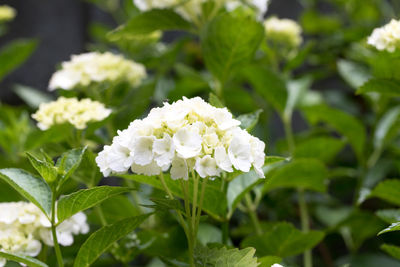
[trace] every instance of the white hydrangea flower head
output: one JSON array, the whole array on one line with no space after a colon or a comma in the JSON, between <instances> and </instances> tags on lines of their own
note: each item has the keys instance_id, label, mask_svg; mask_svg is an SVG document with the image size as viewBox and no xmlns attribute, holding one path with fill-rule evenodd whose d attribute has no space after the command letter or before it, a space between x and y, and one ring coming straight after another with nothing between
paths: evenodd
<instances>
[{"instance_id":1,"label":"white hydrangea flower head","mask_svg":"<svg viewBox=\"0 0 400 267\"><path fill-rule=\"evenodd\" d=\"M111 114L112 110L105 107L102 103L88 99L79 100L76 98L70 98L60 97L55 101L40 104L39 109L31 117L38 121L37 126L42 130L46 130L53 126L58 124L69 123L78 129L82 129L86 128L88 123L103 120Z\"/></svg>"},{"instance_id":2,"label":"white hydrangea flower head","mask_svg":"<svg viewBox=\"0 0 400 267\"><path fill-rule=\"evenodd\" d=\"M187 20L192 21L202 16L202 5L208 1L206 0L133 0L134 3L140 10L145 11L152 9L159 8L159 9L172 8L179 14ZM257 11L257 17L261 18L266 13L268 5L269 0L219 0L214 2L216 8L226 8L229 12L241 6L249 6Z\"/></svg>"},{"instance_id":3,"label":"white hydrangea flower head","mask_svg":"<svg viewBox=\"0 0 400 267\"><path fill-rule=\"evenodd\" d=\"M270 267L285 267L281 265L276 263L277 264L274 264Z\"/></svg>"},{"instance_id":4,"label":"white hydrangea flower head","mask_svg":"<svg viewBox=\"0 0 400 267\"><path fill-rule=\"evenodd\" d=\"M78 55L73 55L70 61L63 62L60 70L56 71L52 76L49 83L49 90L61 89L66 90L71 90L78 87L86 87L93 83L124 81L128 82L133 86L138 86L146 76L146 70L143 65L127 59L120 55L118 55L108 52L103 53L95 52L91 52Z\"/></svg>"},{"instance_id":5,"label":"white hydrangea flower head","mask_svg":"<svg viewBox=\"0 0 400 267\"><path fill-rule=\"evenodd\" d=\"M300 25L296 21L288 19L280 19L274 16L269 18L264 21L264 26L267 40L269 40L273 42L286 44L292 47L299 47L303 40L301 35L302 33L302 29Z\"/></svg>"},{"instance_id":6,"label":"white hydrangea flower head","mask_svg":"<svg viewBox=\"0 0 400 267\"><path fill-rule=\"evenodd\" d=\"M19 253L23 255L34 257L40 253L42 246L42 242L50 246L54 246L51 235L51 224L47 217L43 214L41 210L31 203L22 202L8 202L0 203L0 251L12 253ZM86 221L86 215L81 212L62 222L56 229L58 241L61 245L66 246L72 245L73 241L73 235L88 233L89 227ZM6 260L0 257L0 267L6 265Z\"/></svg>"},{"instance_id":7,"label":"white hydrangea flower head","mask_svg":"<svg viewBox=\"0 0 400 267\"><path fill-rule=\"evenodd\" d=\"M16 14L16 10L13 8L9 6L5 5L0 5L0 23L3 22L9 21L15 18Z\"/></svg>"},{"instance_id":8,"label":"white hydrangea flower head","mask_svg":"<svg viewBox=\"0 0 400 267\"><path fill-rule=\"evenodd\" d=\"M236 120L226 108L217 108L212 106L199 97L190 99L185 98L171 104L165 102L162 108L153 108L147 117L142 120L134 120L127 129L118 132L111 145L107 145L97 156L96 162L104 176L108 176L113 173L124 173L131 169L134 173L148 175L158 175L162 172L170 170L171 179L188 179L190 172L194 171L201 177L218 177L223 172L232 172L236 169L247 173L253 167L259 177L264 177L263 169L265 154L265 143L239 127L240 121Z\"/></svg>"},{"instance_id":9,"label":"white hydrangea flower head","mask_svg":"<svg viewBox=\"0 0 400 267\"><path fill-rule=\"evenodd\" d=\"M372 46L381 51L385 50L392 53L397 49L400 49L400 20L396 20L392 19L390 22L382 27L374 29L372 33L368 38L368 44Z\"/></svg>"}]
</instances>

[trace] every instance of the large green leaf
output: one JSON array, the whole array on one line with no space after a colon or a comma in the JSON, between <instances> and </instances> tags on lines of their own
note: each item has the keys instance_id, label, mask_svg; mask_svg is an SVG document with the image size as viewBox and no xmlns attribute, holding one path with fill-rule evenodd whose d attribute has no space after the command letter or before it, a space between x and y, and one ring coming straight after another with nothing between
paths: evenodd
<instances>
[{"instance_id":1,"label":"large green leaf","mask_svg":"<svg viewBox=\"0 0 400 267\"><path fill-rule=\"evenodd\" d=\"M355 89L357 89L361 86L371 78L371 74L368 70L366 66L360 64L355 62L341 59L342 60L338 60L337 64L338 70L339 73L342 77L349 85Z\"/></svg>"},{"instance_id":2,"label":"large green leaf","mask_svg":"<svg viewBox=\"0 0 400 267\"><path fill-rule=\"evenodd\" d=\"M329 176L325 166L319 161L315 159L297 159L285 165L281 168L275 171L271 176L266 182L263 190L267 192L277 188L291 188L306 189L321 192L326 192L326 186L325 179Z\"/></svg>"},{"instance_id":3,"label":"large green leaf","mask_svg":"<svg viewBox=\"0 0 400 267\"><path fill-rule=\"evenodd\" d=\"M83 189L73 193L69 195L63 196L58 200L57 210L58 222L61 222L75 214L81 211L85 210L94 206L98 204L111 197L133 190L133 188L104 186L100 186L89 189Z\"/></svg>"},{"instance_id":4,"label":"large green leaf","mask_svg":"<svg viewBox=\"0 0 400 267\"><path fill-rule=\"evenodd\" d=\"M394 107L385 113L379 121L375 128L374 137L373 142L374 140L374 145L377 150L382 150L384 146L391 138L396 133L392 133L392 131L400 124L398 123L400 116L400 107Z\"/></svg>"},{"instance_id":5,"label":"large green leaf","mask_svg":"<svg viewBox=\"0 0 400 267\"><path fill-rule=\"evenodd\" d=\"M370 80L360 87L357 93L370 93L372 92L390 96L400 96L400 81L388 79L370 79Z\"/></svg>"},{"instance_id":6,"label":"large green leaf","mask_svg":"<svg viewBox=\"0 0 400 267\"><path fill-rule=\"evenodd\" d=\"M255 249L250 247L246 248L240 250L236 248L232 249L222 248L209 248L204 247L196 249L195 256L196 266L206 266L229 267L240 267L244 266L249 267L258 267L257 259L254 255L256 251Z\"/></svg>"},{"instance_id":7,"label":"large green leaf","mask_svg":"<svg viewBox=\"0 0 400 267\"><path fill-rule=\"evenodd\" d=\"M288 96L286 85L283 79L279 75L264 67L254 65L246 67L242 72L244 76L251 84L257 93L263 97L268 103L274 107L278 112L283 113L285 108Z\"/></svg>"},{"instance_id":8,"label":"large green leaf","mask_svg":"<svg viewBox=\"0 0 400 267\"><path fill-rule=\"evenodd\" d=\"M24 85L16 85L14 88L14 92L29 106L32 108L37 109L41 103L46 103L52 101L52 100L51 96L43 92Z\"/></svg>"},{"instance_id":9,"label":"large green leaf","mask_svg":"<svg viewBox=\"0 0 400 267\"><path fill-rule=\"evenodd\" d=\"M126 236L127 235L140 225L143 221L147 219L151 214L146 214L139 216L133 217L121 220L111 225L105 226L91 235L85 242L81 247L75 259L74 267L87 267L94 263L98 257L99 257L104 253L111 247L113 243Z\"/></svg>"},{"instance_id":10,"label":"large green leaf","mask_svg":"<svg viewBox=\"0 0 400 267\"><path fill-rule=\"evenodd\" d=\"M324 162L329 162L334 159L338 152L342 150L345 144L343 140L327 136L322 136L311 138L297 144L294 153L294 158L317 158Z\"/></svg>"},{"instance_id":11,"label":"large green leaf","mask_svg":"<svg viewBox=\"0 0 400 267\"><path fill-rule=\"evenodd\" d=\"M393 223L388 227L379 232L378 235L382 235L380 234L396 231L400 231L400 222L395 222L397 223Z\"/></svg>"},{"instance_id":12,"label":"large green leaf","mask_svg":"<svg viewBox=\"0 0 400 267\"><path fill-rule=\"evenodd\" d=\"M56 180L58 174L58 170L57 169L52 162L50 162L46 160L41 160L29 153L26 153L27 156L31 164L41 176L44 180L50 183Z\"/></svg>"},{"instance_id":13,"label":"large green leaf","mask_svg":"<svg viewBox=\"0 0 400 267\"><path fill-rule=\"evenodd\" d=\"M50 188L46 182L42 179L34 176L30 173L20 169L12 168L6 169L0 169L0 179L4 180L9 184L24 197L33 203L40 208L43 212L49 216L51 211L51 205L52 193Z\"/></svg>"},{"instance_id":14,"label":"large green leaf","mask_svg":"<svg viewBox=\"0 0 400 267\"><path fill-rule=\"evenodd\" d=\"M220 179L217 179L213 181L208 181L206 187L205 192L205 196L203 206L203 210L215 218L219 220L223 220L226 218L227 210L227 201L225 196L221 191L221 183ZM147 184L164 191L164 188L158 177L154 176L151 177L143 175L118 175L121 177L127 179L133 180L137 182ZM181 189L181 185L179 180L174 180L170 178L168 174L164 174L166 183L168 187L174 195L183 199L184 195ZM192 180L189 180L190 185L189 186L190 191L189 194L191 198L193 194L192 190L193 188Z\"/></svg>"},{"instance_id":15,"label":"large green leaf","mask_svg":"<svg viewBox=\"0 0 400 267\"><path fill-rule=\"evenodd\" d=\"M81 148L73 149L62 154L60 158L58 160L56 164L60 173L62 174L62 182L65 182L75 171L79 166L82 160L84 154L86 150L86 146L85 148Z\"/></svg>"},{"instance_id":16,"label":"large green leaf","mask_svg":"<svg viewBox=\"0 0 400 267\"><path fill-rule=\"evenodd\" d=\"M364 149L366 138L366 131L362 123L354 117L342 111L322 105L315 105L317 106L303 107L303 108L309 121L313 124L317 124L319 122L325 122L347 138L349 143L353 148L359 160L364 161Z\"/></svg>"},{"instance_id":17,"label":"large green leaf","mask_svg":"<svg viewBox=\"0 0 400 267\"><path fill-rule=\"evenodd\" d=\"M191 24L185 20L179 15L173 11L168 9L153 9L146 12L143 12L137 15L132 18L125 24L117 28L113 31L108 34L109 39L113 41L121 39L121 38L126 39L139 35L143 35L151 33L157 30L191 30Z\"/></svg>"},{"instance_id":18,"label":"large green leaf","mask_svg":"<svg viewBox=\"0 0 400 267\"><path fill-rule=\"evenodd\" d=\"M204 59L209 70L223 83L232 75L252 59L264 36L264 29L261 24L256 21L250 16L236 16L229 13L225 13L216 17L206 26L201 36Z\"/></svg>"},{"instance_id":19,"label":"large green leaf","mask_svg":"<svg viewBox=\"0 0 400 267\"><path fill-rule=\"evenodd\" d=\"M391 256L399 260L400 260L400 247L398 246L386 244L383 244L380 248Z\"/></svg>"},{"instance_id":20,"label":"large green leaf","mask_svg":"<svg viewBox=\"0 0 400 267\"><path fill-rule=\"evenodd\" d=\"M37 42L35 40L19 39L21 40L16 40L8 44L0 50L0 81L8 74L14 70L25 61L26 61L33 52L37 46Z\"/></svg>"},{"instance_id":21,"label":"large green leaf","mask_svg":"<svg viewBox=\"0 0 400 267\"><path fill-rule=\"evenodd\" d=\"M370 197L377 197L386 201L393 204L400 206L400 180L394 179L389 179L391 180L386 180L378 184L372 191L369 196Z\"/></svg>"},{"instance_id":22,"label":"large green leaf","mask_svg":"<svg viewBox=\"0 0 400 267\"><path fill-rule=\"evenodd\" d=\"M12 261L24 264L30 267L48 267L48 265L32 257L16 253L11 253L1 252L0 250L0 258L3 258Z\"/></svg>"},{"instance_id":23,"label":"large green leaf","mask_svg":"<svg viewBox=\"0 0 400 267\"><path fill-rule=\"evenodd\" d=\"M307 233L304 233L297 229L292 224L286 223L279 223L269 231L259 236L252 236L245 238L241 244L242 247L246 247L250 246L256 248L256 255L260 257L269 255L270 256L287 257L296 255L313 248L316 245L323 239L324 233L320 231L311 231Z\"/></svg>"}]
</instances>

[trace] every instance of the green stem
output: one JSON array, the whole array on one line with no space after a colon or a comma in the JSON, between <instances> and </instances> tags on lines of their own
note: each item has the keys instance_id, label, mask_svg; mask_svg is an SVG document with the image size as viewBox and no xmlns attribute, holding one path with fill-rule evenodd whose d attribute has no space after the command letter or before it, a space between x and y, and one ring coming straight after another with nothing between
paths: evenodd
<instances>
[{"instance_id":1,"label":"green stem","mask_svg":"<svg viewBox=\"0 0 400 267\"><path fill-rule=\"evenodd\" d=\"M257 235L261 235L262 233L262 229L256 213L256 207L252 201L249 193L246 193L245 198L247 209L247 211L254 227Z\"/></svg>"},{"instance_id":2,"label":"green stem","mask_svg":"<svg viewBox=\"0 0 400 267\"><path fill-rule=\"evenodd\" d=\"M196 210L197 206L198 192L198 186L199 178L192 170L193 184L193 193L192 212L192 217L191 215L193 233L195 234L197 233L196 228L197 214ZM196 238L196 236L193 237Z\"/></svg>"},{"instance_id":3,"label":"green stem","mask_svg":"<svg viewBox=\"0 0 400 267\"><path fill-rule=\"evenodd\" d=\"M54 247L57 260L58 264L59 267L63 267L64 265L62 256L60 248L58 243L56 231L56 222L55 218L56 210L56 200L57 194L56 190L53 190L52 195L52 200L51 219L51 228L53 240Z\"/></svg>"},{"instance_id":4,"label":"green stem","mask_svg":"<svg viewBox=\"0 0 400 267\"><path fill-rule=\"evenodd\" d=\"M305 233L309 232L310 228L309 223L309 216L306 202L305 198L304 191L299 189L298 192L301 221L302 231ZM304 252L304 267L312 267L312 257L311 250L308 250Z\"/></svg>"},{"instance_id":5,"label":"green stem","mask_svg":"<svg viewBox=\"0 0 400 267\"><path fill-rule=\"evenodd\" d=\"M200 199L197 211L195 227L195 232L197 233L201 217L202 208L204 199L206 185L208 180L208 177L207 177L203 179L202 184L200 196Z\"/></svg>"},{"instance_id":6,"label":"green stem","mask_svg":"<svg viewBox=\"0 0 400 267\"><path fill-rule=\"evenodd\" d=\"M290 154L293 155L294 150L295 148L295 144L293 132L291 123L291 119L289 118L283 118L283 122L286 135L286 137Z\"/></svg>"},{"instance_id":7,"label":"green stem","mask_svg":"<svg viewBox=\"0 0 400 267\"><path fill-rule=\"evenodd\" d=\"M187 238L188 238L189 254L190 266L192 267L196 266L194 264L194 242L196 237L194 231L193 226L191 222L194 215L195 214L191 214L190 208L189 189L189 181L185 181L185 183L181 178L180 180L182 190L184 194L184 201L187 219L187 221L189 232Z\"/></svg>"}]
</instances>

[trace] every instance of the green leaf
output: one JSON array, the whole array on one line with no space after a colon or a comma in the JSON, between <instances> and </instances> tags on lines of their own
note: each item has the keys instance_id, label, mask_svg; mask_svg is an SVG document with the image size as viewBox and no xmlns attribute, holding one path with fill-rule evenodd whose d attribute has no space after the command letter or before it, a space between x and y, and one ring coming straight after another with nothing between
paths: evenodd
<instances>
[{"instance_id":1,"label":"green leaf","mask_svg":"<svg viewBox=\"0 0 400 267\"><path fill-rule=\"evenodd\" d=\"M207 67L215 77L217 77L221 83L225 83L229 78L233 74L247 63L251 61L264 36L264 29L261 24L256 21L250 16L236 16L226 13L215 17L205 28L201 36L201 40L205 62Z\"/></svg>"},{"instance_id":2,"label":"green leaf","mask_svg":"<svg viewBox=\"0 0 400 267\"><path fill-rule=\"evenodd\" d=\"M319 161L315 159L297 159L285 165L281 168L275 171L269 179L268 178L264 186L263 191L268 192L274 189L279 188L291 188L306 189L321 192L326 192L326 185L325 180L328 176L328 173L324 165Z\"/></svg>"},{"instance_id":3,"label":"green leaf","mask_svg":"<svg viewBox=\"0 0 400 267\"><path fill-rule=\"evenodd\" d=\"M387 209L383 210L378 210L375 214L381 219L386 222L390 224L400 221L400 209Z\"/></svg>"},{"instance_id":4,"label":"green leaf","mask_svg":"<svg viewBox=\"0 0 400 267\"><path fill-rule=\"evenodd\" d=\"M372 191L369 196L370 197L377 197L390 203L400 206L400 180L394 179L389 179L391 180L386 180L378 184Z\"/></svg>"},{"instance_id":5,"label":"green leaf","mask_svg":"<svg viewBox=\"0 0 400 267\"><path fill-rule=\"evenodd\" d=\"M21 169L10 168L6 169L0 169L0 178L9 184L24 197L33 203L49 216L51 211L51 205L52 193L50 188L46 182L42 179L34 176L28 172Z\"/></svg>"},{"instance_id":6,"label":"green leaf","mask_svg":"<svg viewBox=\"0 0 400 267\"><path fill-rule=\"evenodd\" d=\"M325 136L321 136L312 138L311 138L297 144L294 153L294 158L317 158L324 162L328 162L332 161L337 154L342 150L345 144L343 140L331 137Z\"/></svg>"},{"instance_id":7,"label":"green leaf","mask_svg":"<svg viewBox=\"0 0 400 267\"><path fill-rule=\"evenodd\" d=\"M189 31L191 28L191 24L185 20L179 15L173 11L168 9L153 9L146 12L143 12L137 15L132 18L125 24L117 28L108 34L108 38L112 41L116 41L122 38L126 38L128 39L133 36L142 35L148 34L158 30L166 31L169 30L182 30Z\"/></svg>"},{"instance_id":8,"label":"green leaf","mask_svg":"<svg viewBox=\"0 0 400 267\"><path fill-rule=\"evenodd\" d=\"M397 223L393 223L388 227L378 233L378 235L380 235L384 233L396 231L400 231L400 222L395 222Z\"/></svg>"},{"instance_id":9,"label":"green leaf","mask_svg":"<svg viewBox=\"0 0 400 267\"><path fill-rule=\"evenodd\" d=\"M270 267L274 264L278 264L281 263L282 259L282 258L275 256L263 256L265 257L258 258L259 264L260 262L260 267Z\"/></svg>"},{"instance_id":10,"label":"green leaf","mask_svg":"<svg viewBox=\"0 0 400 267\"><path fill-rule=\"evenodd\" d=\"M218 220L223 220L226 218L227 208L227 201L225 195L220 191L221 183L220 179L216 179L213 181L208 181L206 187L205 192L205 196L203 204L203 210L213 217ZM117 175L120 177L127 179L133 180L137 182L147 184L161 190L165 190L162 184L157 176L133 175ZM173 180L166 174L164 174L166 184L173 194L178 197L182 198L184 197L179 180ZM192 188L193 188L192 180L189 180L190 185L189 186L190 191L188 196L193 196Z\"/></svg>"},{"instance_id":11,"label":"green leaf","mask_svg":"<svg viewBox=\"0 0 400 267\"><path fill-rule=\"evenodd\" d=\"M48 267L48 265L32 257L16 253L11 253L1 252L0 250L0 258L3 258L12 261L25 264L26 265L30 267Z\"/></svg>"},{"instance_id":12,"label":"green leaf","mask_svg":"<svg viewBox=\"0 0 400 267\"><path fill-rule=\"evenodd\" d=\"M316 105L318 106L303 107L304 112L305 111L307 118L312 124L316 124L319 122L325 122L347 138L348 141L353 148L359 160L362 161L364 160L364 150L366 138L366 131L362 123L354 117L342 111L322 105Z\"/></svg>"},{"instance_id":13,"label":"green leaf","mask_svg":"<svg viewBox=\"0 0 400 267\"><path fill-rule=\"evenodd\" d=\"M373 142L374 140L374 147L379 150L382 150L384 146L390 139L390 138L397 133L392 133L392 132L397 125L398 128L398 123L400 116L400 107L394 107L385 113L379 121L375 129Z\"/></svg>"},{"instance_id":14,"label":"green leaf","mask_svg":"<svg viewBox=\"0 0 400 267\"><path fill-rule=\"evenodd\" d=\"M163 211L168 210L176 210L184 212L184 210L180 201L176 199L156 198L151 198L149 199L157 205L143 205L141 206L149 207L161 210Z\"/></svg>"},{"instance_id":15,"label":"green leaf","mask_svg":"<svg viewBox=\"0 0 400 267\"><path fill-rule=\"evenodd\" d=\"M360 87L358 91L356 92L360 94L365 93L370 93L372 92L390 96L400 96L400 81L388 79L370 79L370 80Z\"/></svg>"},{"instance_id":16,"label":"green leaf","mask_svg":"<svg viewBox=\"0 0 400 267\"><path fill-rule=\"evenodd\" d=\"M25 61L26 61L36 48L37 44L36 40L20 39L12 42L8 44L0 50L0 81L8 74L14 70Z\"/></svg>"},{"instance_id":17,"label":"green leaf","mask_svg":"<svg viewBox=\"0 0 400 267\"><path fill-rule=\"evenodd\" d=\"M38 108L41 103L46 103L52 101L52 99L49 95L44 93L40 91L27 86L21 85L16 85L14 88L14 92L30 107L35 109Z\"/></svg>"},{"instance_id":18,"label":"green leaf","mask_svg":"<svg viewBox=\"0 0 400 267\"><path fill-rule=\"evenodd\" d=\"M206 248L199 248L195 253L196 266L207 266L230 267L240 267L244 266L249 267L258 267L257 259L254 255L256 251L252 247L246 248L240 250L236 248L234 249L228 249L224 247L222 248L212 248L214 249Z\"/></svg>"},{"instance_id":19,"label":"green leaf","mask_svg":"<svg viewBox=\"0 0 400 267\"><path fill-rule=\"evenodd\" d=\"M236 118L236 119L240 121L241 123L240 127L248 131L249 132L251 132L258 122L260 114L264 111L260 109L257 110L251 113L241 115Z\"/></svg>"},{"instance_id":20,"label":"green leaf","mask_svg":"<svg viewBox=\"0 0 400 267\"><path fill-rule=\"evenodd\" d=\"M292 116L293 111L299 102L304 96L307 92L311 85L312 81L312 80L308 75L304 77L297 80L292 80L287 83L288 96L284 111L284 117L288 120L290 120Z\"/></svg>"},{"instance_id":21,"label":"green leaf","mask_svg":"<svg viewBox=\"0 0 400 267\"><path fill-rule=\"evenodd\" d=\"M269 231L259 236L252 236L245 238L241 244L242 247L246 247L250 246L256 248L256 255L261 256L272 256L285 257L297 255L316 246L324 237L324 233L320 231L311 231L307 233L304 233L297 229L292 224L286 223L279 223Z\"/></svg>"},{"instance_id":22,"label":"green leaf","mask_svg":"<svg viewBox=\"0 0 400 267\"><path fill-rule=\"evenodd\" d=\"M209 95L209 103L213 106L219 108L224 108L225 106L223 105L221 101L215 94L211 93Z\"/></svg>"},{"instance_id":23,"label":"green leaf","mask_svg":"<svg viewBox=\"0 0 400 267\"><path fill-rule=\"evenodd\" d=\"M57 215L59 223L79 212L85 210L94 206L98 204L111 197L133 190L133 188L104 186L100 186L89 189L83 189L68 195L61 197L58 202L57 209Z\"/></svg>"},{"instance_id":24,"label":"green leaf","mask_svg":"<svg viewBox=\"0 0 400 267\"><path fill-rule=\"evenodd\" d=\"M62 175L62 182L65 182L75 171L79 166L82 160L84 154L86 150L86 146L85 148L81 148L73 149L62 154L60 158L57 161L56 165L58 169L59 173L63 174Z\"/></svg>"},{"instance_id":25,"label":"green leaf","mask_svg":"<svg viewBox=\"0 0 400 267\"><path fill-rule=\"evenodd\" d=\"M399 260L400 260L400 247L398 246L386 244L382 244L380 248L388 254L393 257Z\"/></svg>"},{"instance_id":26,"label":"green leaf","mask_svg":"<svg viewBox=\"0 0 400 267\"><path fill-rule=\"evenodd\" d=\"M91 235L85 242L81 247L75 259L74 267L87 267L94 263L98 257L100 257L104 253L111 247L113 243L126 236L127 235L140 225L143 221L147 219L151 214L147 214L138 216L125 219L117 222L111 225L105 226Z\"/></svg>"},{"instance_id":27,"label":"green leaf","mask_svg":"<svg viewBox=\"0 0 400 267\"><path fill-rule=\"evenodd\" d=\"M371 74L365 66L355 62L341 59L337 62L338 71L339 73L342 77L349 85L355 89L357 89L361 86L371 78Z\"/></svg>"},{"instance_id":28,"label":"green leaf","mask_svg":"<svg viewBox=\"0 0 400 267\"><path fill-rule=\"evenodd\" d=\"M52 163L51 163L46 160L41 160L35 157L31 154L30 153L26 153L27 156L31 164L46 182L50 183L56 180L58 174L58 170L54 167Z\"/></svg>"},{"instance_id":29,"label":"green leaf","mask_svg":"<svg viewBox=\"0 0 400 267\"><path fill-rule=\"evenodd\" d=\"M277 74L266 68L254 65L246 67L242 72L244 76L251 84L257 93L262 97L279 112L283 114L286 104L288 96L286 85L283 79Z\"/></svg>"}]
</instances>

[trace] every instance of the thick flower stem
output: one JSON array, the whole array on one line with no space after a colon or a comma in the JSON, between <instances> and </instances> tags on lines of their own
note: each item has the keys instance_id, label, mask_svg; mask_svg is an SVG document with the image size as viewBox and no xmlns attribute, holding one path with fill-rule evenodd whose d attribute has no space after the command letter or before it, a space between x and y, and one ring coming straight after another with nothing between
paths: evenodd
<instances>
[{"instance_id":1,"label":"thick flower stem","mask_svg":"<svg viewBox=\"0 0 400 267\"><path fill-rule=\"evenodd\" d=\"M56 212L56 190L53 190L52 195L52 199L51 218L51 228L54 246L56 256L58 264L59 267L63 267L64 265L62 256L60 248L58 243L56 231L56 220L55 216Z\"/></svg>"},{"instance_id":2,"label":"thick flower stem","mask_svg":"<svg viewBox=\"0 0 400 267\"><path fill-rule=\"evenodd\" d=\"M309 232L309 216L307 207L303 190L298 190L299 204L301 220L302 231L305 233ZM304 267L312 267L312 257L311 250L308 250L304 252Z\"/></svg>"},{"instance_id":3,"label":"thick flower stem","mask_svg":"<svg viewBox=\"0 0 400 267\"><path fill-rule=\"evenodd\" d=\"M245 196L246 205L247 207L247 211L254 227L257 235L261 235L262 233L262 229L259 222L256 212L256 208L251 199L251 197L249 193L248 192Z\"/></svg>"},{"instance_id":4,"label":"thick flower stem","mask_svg":"<svg viewBox=\"0 0 400 267\"><path fill-rule=\"evenodd\" d=\"M191 213L190 207L189 190L189 181L186 181L180 180L182 189L184 196L184 202L187 220L188 230L188 234L187 238L188 238L189 253L190 267L195 266L194 263L194 247L196 238L196 234L194 231L192 223L192 217L196 215Z\"/></svg>"},{"instance_id":5,"label":"thick flower stem","mask_svg":"<svg viewBox=\"0 0 400 267\"><path fill-rule=\"evenodd\" d=\"M203 179L202 184L200 196L199 206L198 204L196 219L195 226L194 230L196 234L197 233L201 217L201 215L203 204L205 192L206 185L208 180L208 177L207 177Z\"/></svg>"}]
</instances>

